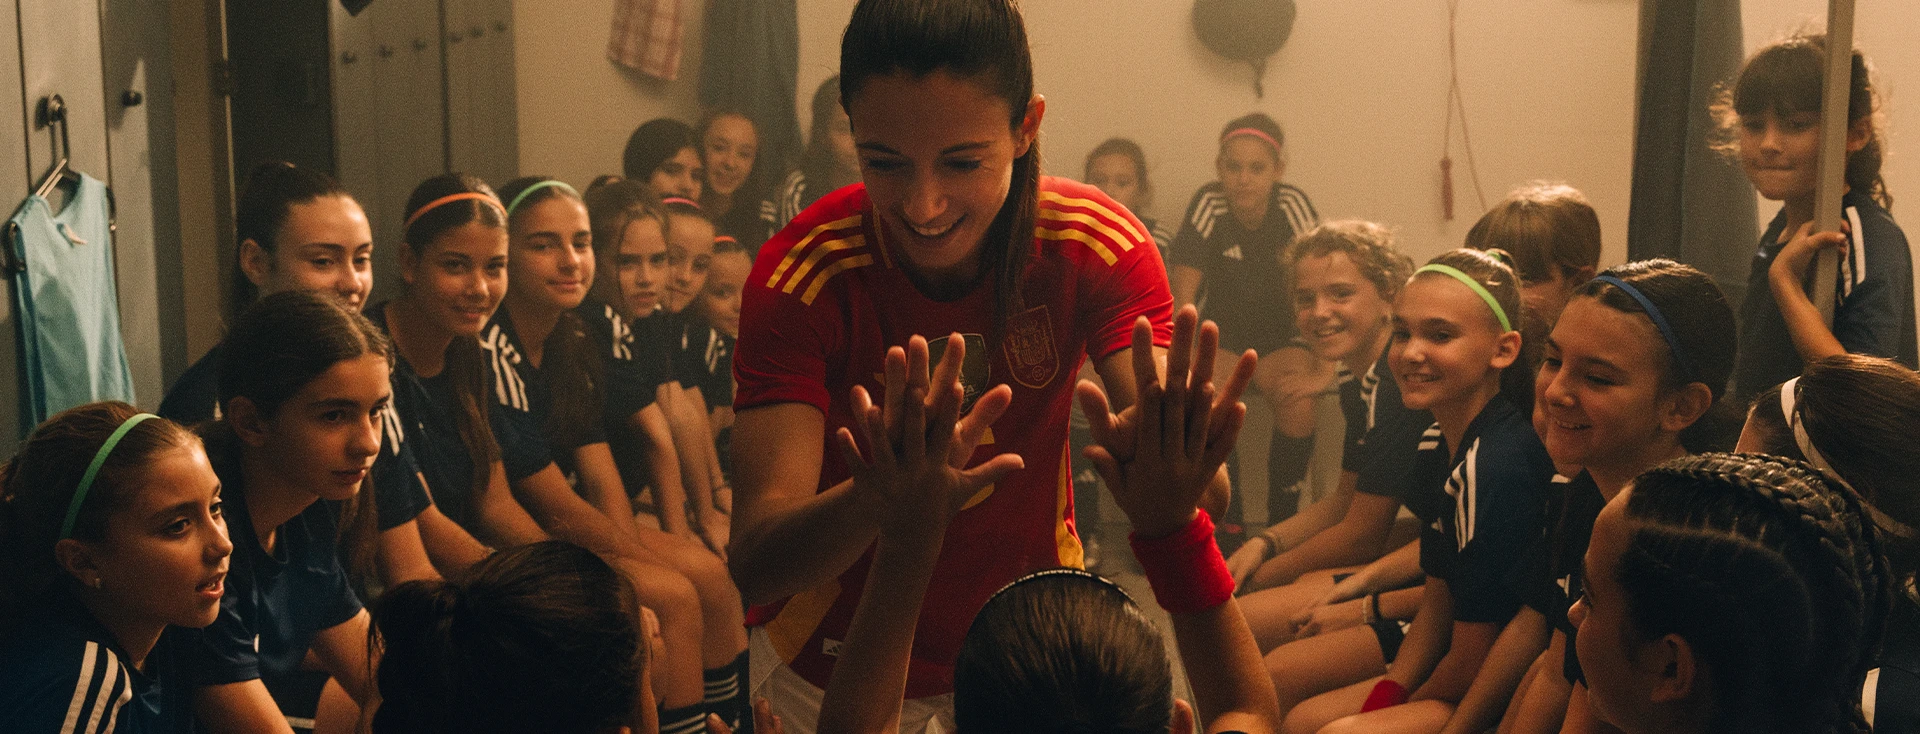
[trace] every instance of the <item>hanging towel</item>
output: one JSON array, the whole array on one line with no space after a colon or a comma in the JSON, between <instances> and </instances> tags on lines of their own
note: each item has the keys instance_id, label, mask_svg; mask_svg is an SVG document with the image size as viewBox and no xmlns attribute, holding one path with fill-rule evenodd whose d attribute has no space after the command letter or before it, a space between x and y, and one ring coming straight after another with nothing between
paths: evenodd
<instances>
[{"instance_id":1,"label":"hanging towel","mask_svg":"<svg viewBox=\"0 0 1920 734\"><path fill-rule=\"evenodd\" d=\"M677 80L682 51L681 0L616 0L607 55L613 62L666 81Z\"/></svg>"},{"instance_id":2,"label":"hanging towel","mask_svg":"<svg viewBox=\"0 0 1920 734\"><path fill-rule=\"evenodd\" d=\"M19 322L22 395L22 436L60 410L99 400L134 400L133 384L120 331L108 193L104 183L83 174L75 193L62 211L54 213L48 200L34 195L25 200L10 219L8 246L25 269L14 274L15 311Z\"/></svg>"}]
</instances>

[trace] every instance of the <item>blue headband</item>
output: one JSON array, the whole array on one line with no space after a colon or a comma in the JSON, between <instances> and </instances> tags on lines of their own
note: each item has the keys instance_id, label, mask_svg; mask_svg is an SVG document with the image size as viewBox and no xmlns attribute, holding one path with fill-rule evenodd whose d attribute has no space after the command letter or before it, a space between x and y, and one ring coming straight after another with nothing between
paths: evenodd
<instances>
[{"instance_id":1,"label":"blue headband","mask_svg":"<svg viewBox=\"0 0 1920 734\"><path fill-rule=\"evenodd\" d=\"M62 540L70 538L80 510L95 480L105 461L120 441L135 427L146 420L159 417L150 413L139 413L124 421L109 437L97 451L85 472L74 493L59 536Z\"/></svg>"},{"instance_id":2,"label":"blue headband","mask_svg":"<svg viewBox=\"0 0 1920 734\"><path fill-rule=\"evenodd\" d=\"M1668 346L1683 380L1691 382L1696 374L1677 336L1661 310L1643 293L1620 278L1609 275L1600 275L1593 280L1614 286L1635 300L1655 326Z\"/></svg>"}]
</instances>

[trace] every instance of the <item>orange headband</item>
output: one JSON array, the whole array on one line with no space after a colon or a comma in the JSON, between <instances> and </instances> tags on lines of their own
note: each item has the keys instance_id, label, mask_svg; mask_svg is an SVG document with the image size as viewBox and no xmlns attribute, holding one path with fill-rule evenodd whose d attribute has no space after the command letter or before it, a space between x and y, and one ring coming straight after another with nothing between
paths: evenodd
<instances>
[{"instance_id":1,"label":"orange headband","mask_svg":"<svg viewBox=\"0 0 1920 734\"><path fill-rule=\"evenodd\" d=\"M425 204L408 217L403 225L403 230L409 228L428 212L445 204L463 200L478 200L488 203L501 212L504 220L506 215L505 210L497 199L490 195L478 192L461 192L442 197Z\"/></svg>"},{"instance_id":2,"label":"orange headband","mask_svg":"<svg viewBox=\"0 0 1920 734\"><path fill-rule=\"evenodd\" d=\"M1266 132L1250 127L1243 127L1231 130L1224 134L1221 139L1222 143L1234 137L1248 136L1255 137L1264 141L1272 147L1277 154L1282 150L1279 142Z\"/></svg>"},{"instance_id":3,"label":"orange headband","mask_svg":"<svg viewBox=\"0 0 1920 734\"><path fill-rule=\"evenodd\" d=\"M673 196L671 197L664 197L659 202L663 204L679 204L687 206L697 210L703 209L699 203L690 199L683 197Z\"/></svg>"}]
</instances>

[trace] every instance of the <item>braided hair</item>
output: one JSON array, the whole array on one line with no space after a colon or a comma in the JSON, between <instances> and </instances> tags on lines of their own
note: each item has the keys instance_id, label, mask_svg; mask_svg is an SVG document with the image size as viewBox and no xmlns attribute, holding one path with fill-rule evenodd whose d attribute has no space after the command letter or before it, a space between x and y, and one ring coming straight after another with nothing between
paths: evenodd
<instances>
[{"instance_id":1,"label":"braided hair","mask_svg":"<svg viewBox=\"0 0 1920 734\"><path fill-rule=\"evenodd\" d=\"M1637 478L1624 509L1634 528L1616 570L1633 626L1646 641L1677 634L1693 648L1711 683L1714 705L1709 714L1710 730L1730 732L1868 732L1857 695L1874 660L1891 597L1890 574L1860 497L1842 487L1829 485L1818 471L1801 462L1754 454L1705 454L1674 460Z\"/></svg>"}]
</instances>

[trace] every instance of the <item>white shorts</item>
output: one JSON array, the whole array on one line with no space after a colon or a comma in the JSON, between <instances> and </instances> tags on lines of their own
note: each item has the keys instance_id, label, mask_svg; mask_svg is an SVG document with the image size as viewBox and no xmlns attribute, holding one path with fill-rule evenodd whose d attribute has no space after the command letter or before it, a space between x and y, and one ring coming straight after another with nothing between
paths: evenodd
<instances>
[{"instance_id":1,"label":"white shorts","mask_svg":"<svg viewBox=\"0 0 1920 734\"><path fill-rule=\"evenodd\" d=\"M775 714L780 717L788 734L815 734L824 691L805 680L782 661L762 627L750 628L749 676L752 698L767 698ZM952 694L905 700L902 704L899 730L900 734L944 734L955 731Z\"/></svg>"}]
</instances>

